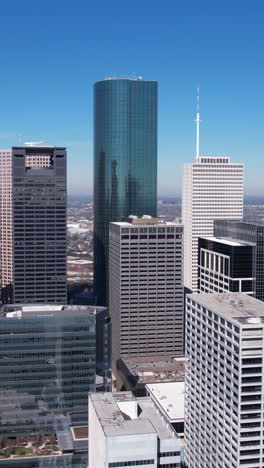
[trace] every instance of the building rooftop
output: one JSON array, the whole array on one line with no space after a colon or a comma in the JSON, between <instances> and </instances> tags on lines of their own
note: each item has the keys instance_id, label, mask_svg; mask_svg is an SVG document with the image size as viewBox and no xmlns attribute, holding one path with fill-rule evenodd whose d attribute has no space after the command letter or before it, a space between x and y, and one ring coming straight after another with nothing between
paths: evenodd
<instances>
[{"instance_id":1,"label":"building rooftop","mask_svg":"<svg viewBox=\"0 0 264 468\"><path fill-rule=\"evenodd\" d=\"M264 221L258 220L254 221L248 220L230 220L222 219L220 220L214 220L214 224L220 224L223 222L225 223L246 225L253 226L259 226L264 227Z\"/></svg>"},{"instance_id":2,"label":"building rooftop","mask_svg":"<svg viewBox=\"0 0 264 468\"><path fill-rule=\"evenodd\" d=\"M148 215L143 215L141 218L134 215L130 215L125 221L117 222L113 222L110 224L120 225L118 226L126 227L130 227L133 225L159 225L172 226L176 226L180 225L181 227L181 222L171 222L167 221L163 218L159 217L154 218Z\"/></svg>"},{"instance_id":3,"label":"building rooftop","mask_svg":"<svg viewBox=\"0 0 264 468\"><path fill-rule=\"evenodd\" d=\"M185 371L185 357L179 358L160 356L155 356L147 357L136 357L122 358L121 360L126 367L130 374L138 378L139 382L144 383L174 381L184 381Z\"/></svg>"},{"instance_id":4,"label":"building rooftop","mask_svg":"<svg viewBox=\"0 0 264 468\"><path fill-rule=\"evenodd\" d=\"M161 439L167 439L176 438L177 436L173 429L161 416L157 411L153 401L149 398L135 398L132 392L127 392L107 393L100 392L93 393L89 396L102 428L106 436L120 436L138 434L156 434Z\"/></svg>"},{"instance_id":5,"label":"building rooftop","mask_svg":"<svg viewBox=\"0 0 264 468\"><path fill-rule=\"evenodd\" d=\"M220 243L232 246L248 246L248 243L244 242L240 242L227 238L223 238L212 236L206 237L202 236L199 238L203 239Z\"/></svg>"},{"instance_id":6,"label":"building rooftop","mask_svg":"<svg viewBox=\"0 0 264 468\"><path fill-rule=\"evenodd\" d=\"M185 386L184 382L164 382L162 383L149 384L145 386L147 390L151 395L157 403L157 404L167 416L171 422L184 421L184 390Z\"/></svg>"},{"instance_id":7,"label":"building rooftop","mask_svg":"<svg viewBox=\"0 0 264 468\"><path fill-rule=\"evenodd\" d=\"M35 148L39 149L38 150L43 148L45 150L49 148L50 149L66 150L66 147L57 146L51 145L45 145L40 142L27 142L29 143L25 143L22 145L16 146L12 146L12 150L22 150L26 149L31 150Z\"/></svg>"},{"instance_id":8,"label":"building rooftop","mask_svg":"<svg viewBox=\"0 0 264 468\"><path fill-rule=\"evenodd\" d=\"M76 315L80 316L95 315L99 312L106 309L103 307L72 305L38 304L9 304L1 307L0 312L0 318L21 318L44 317L55 317L61 316L63 317Z\"/></svg>"},{"instance_id":9,"label":"building rooftop","mask_svg":"<svg viewBox=\"0 0 264 468\"><path fill-rule=\"evenodd\" d=\"M200 293L202 294L195 293L186 296L203 306L224 316L225 318L234 320L241 324L248 324L251 326L255 324L264 324L264 304L263 302L252 297L241 293L212 293L208 294Z\"/></svg>"}]
</instances>

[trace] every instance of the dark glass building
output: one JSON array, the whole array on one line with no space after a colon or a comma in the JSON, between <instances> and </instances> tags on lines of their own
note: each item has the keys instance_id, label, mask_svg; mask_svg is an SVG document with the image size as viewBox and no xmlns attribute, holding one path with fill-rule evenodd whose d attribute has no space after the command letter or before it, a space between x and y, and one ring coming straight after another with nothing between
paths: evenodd
<instances>
[{"instance_id":1,"label":"dark glass building","mask_svg":"<svg viewBox=\"0 0 264 468\"><path fill-rule=\"evenodd\" d=\"M226 292L243 292L251 295L253 291L252 262L252 257L253 247L249 244L223 238L209 237L200 237L198 240L198 292L203 292L210 293L217 292L221 293Z\"/></svg>"},{"instance_id":2,"label":"dark glass building","mask_svg":"<svg viewBox=\"0 0 264 468\"><path fill-rule=\"evenodd\" d=\"M248 243L252 245L252 265L253 287L253 296L259 300L264 301L264 222L238 221L218 220L214 222L214 235L218 237L222 237Z\"/></svg>"},{"instance_id":3,"label":"dark glass building","mask_svg":"<svg viewBox=\"0 0 264 468\"><path fill-rule=\"evenodd\" d=\"M108 257L109 223L113 221L120 221L131 214L141 216L145 214L156 217L157 211L157 81L144 81L140 77L136 79L108 79L95 83L94 90L94 247L94 270L95 292L97 299L97 304L104 305L108 302L107 283L108 279Z\"/></svg>"},{"instance_id":4,"label":"dark glass building","mask_svg":"<svg viewBox=\"0 0 264 468\"><path fill-rule=\"evenodd\" d=\"M13 437L21 435L42 434L55 434L58 430L65 431L71 424L78 426L87 425L88 410L87 397L89 391L95 391L96 380L96 322L101 313L105 314L105 308L100 308L88 306L38 305L9 305L3 306L0 312L0 351L1 355L0 370L1 375L0 384L0 436Z\"/></svg>"},{"instance_id":5,"label":"dark glass building","mask_svg":"<svg viewBox=\"0 0 264 468\"><path fill-rule=\"evenodd\" d=\"M44 303L67 304L67 244L66 240L67 228L67 192L66 163L67 155L66 148L49 146L33 146L29 145L0 151L0 214L1 228L0 232L1 254L1 271L2 303Z\"/></svg>"}]
</instances>

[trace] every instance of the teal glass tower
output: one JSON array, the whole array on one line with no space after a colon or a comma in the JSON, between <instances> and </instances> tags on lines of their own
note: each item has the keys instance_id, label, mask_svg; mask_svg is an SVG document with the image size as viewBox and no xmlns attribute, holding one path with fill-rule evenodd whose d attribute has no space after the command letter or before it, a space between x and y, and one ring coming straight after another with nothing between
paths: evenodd
<instances>
[{"instance_id":1,"label":"teal glass tower","mask_svg":"<svg viewBox=\"0 0 264 468\"><path fill-rule=\"evenodd\" d=\"M146 214L155 217L157 213L157 81L144 81L141 77L130 79L108 79L95 83L94 88L94 277L95 293L98 305L105 305L108 301L108 258L109 222L120 221L131 214L139 216Z\"/></svg>"}]
</instances>

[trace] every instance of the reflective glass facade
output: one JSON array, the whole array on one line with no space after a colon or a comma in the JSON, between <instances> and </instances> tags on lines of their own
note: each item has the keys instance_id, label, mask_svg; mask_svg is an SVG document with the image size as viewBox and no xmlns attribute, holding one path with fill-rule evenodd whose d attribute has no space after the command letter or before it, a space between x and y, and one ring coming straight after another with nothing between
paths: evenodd
<instances>
[{"instance_id":1,"label":"reflective glass facade","mask_svg":"<svg viewBox=\"0 0 264 468\"><path fill-rule=\"evenodd\" d=\"M252 273L254 278L253 281L253 296L259 300L264 301L264 223L260 222L219 220L214 222L214 235L220 237L224 237L240 241L251 243L252 247Z\"/></svg>"},{"instance_id":2,"label":"reflective glass facade","mask_svg":"<svg viewBox=\"0 0 264 468\"><path fill-rule=\"evenodd\" d=\"M200 238L198 240L198 292L204 292L208 293L215 292L240 292L252 294L253 288L252 261L252 254L253 246L245 244L233 243L226 239L220 238Z\"/></svg>"},{"instance_id":3,"label":"reflective glass facade","mask_svg":"<svg viewBox=\"0 0 264 468\"><path fill-rule=\"evenodd\" d=\"M34 306L19 306L15 305L2 307L0 318L0 351L1 355L0 370L1 375L0 384L0 436L6 436L30 434L53 433L68 427L70 423L68 419L74 419L76 425L87 424L87 392L95 390L96 340L96 318L99 310L95 307L77 306L55 306L38 306L34 311Z\"/></svg>"},{"instance_id":4,"label":"reflective glass facade","mask_svg":"<svg viewBox=\"0 0 264 468\"><path fill-rule=\"evenodd\" d=\"M120 221L132 214L139 216L146 214L156 217L157 208L157 82L138 79L110 79L95 83L94 89L94 233L94 263L95 289L98 305L105 305L107 301L107 279L108 257L109 223L113 221Z\"/></svg>"}]
</instances>

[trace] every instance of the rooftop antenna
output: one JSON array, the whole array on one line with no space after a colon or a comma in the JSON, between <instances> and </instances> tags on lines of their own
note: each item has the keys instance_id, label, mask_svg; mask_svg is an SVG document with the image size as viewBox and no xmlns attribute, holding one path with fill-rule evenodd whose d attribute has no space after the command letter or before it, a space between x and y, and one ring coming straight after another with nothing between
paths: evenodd
<instances>
[{"instance_id":1,"label":"rooftop antenna","mask_svg":"<svg viewBox=\"0 0 264 468\"><path fill-rule=\"evenodd\" d=\"M19 144L22 144L23 142L23 135L22 134L18 134L17 136L18 138Z\"/></svg>"},{"instance_id":2,"label":"rooftop antenna","mask_svg":"<svg viewBox=\"0 0 264 468\"><path fill-rule=\"evenodd\" d=\"M197 106L196 121L195 119L196 125L196 162L198 162L199 155L200 151L200 121L201 123L200 116L200 97L199 86L197 89Z\"/></svg>"}]
</instances>

